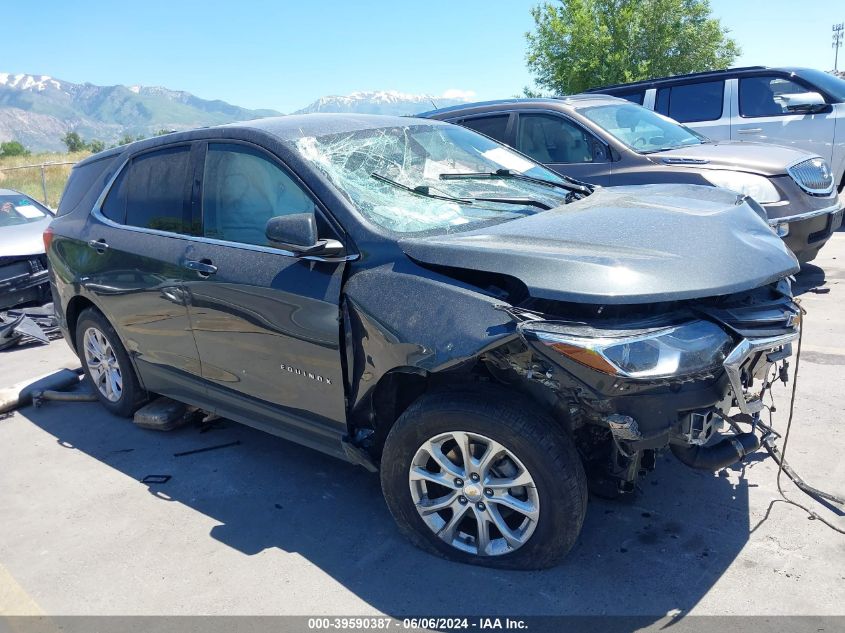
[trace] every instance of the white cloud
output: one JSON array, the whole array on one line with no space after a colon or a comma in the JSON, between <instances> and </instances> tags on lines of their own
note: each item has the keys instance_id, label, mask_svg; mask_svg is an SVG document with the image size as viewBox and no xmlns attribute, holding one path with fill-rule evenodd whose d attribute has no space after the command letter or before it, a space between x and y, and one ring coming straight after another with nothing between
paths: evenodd
<instances>
[{"instance_id":1,"label":"white cloud","mask_svg":"<svg viewBox=\"0 0 845 633\"><path fill-rule=\"evenodd\" d=\"M452 88L452 89L445 90L441 96L446 99L459 99L467 101L471 100L477 94L471 90L464 90Z\"/></svg>"}]
</instances>

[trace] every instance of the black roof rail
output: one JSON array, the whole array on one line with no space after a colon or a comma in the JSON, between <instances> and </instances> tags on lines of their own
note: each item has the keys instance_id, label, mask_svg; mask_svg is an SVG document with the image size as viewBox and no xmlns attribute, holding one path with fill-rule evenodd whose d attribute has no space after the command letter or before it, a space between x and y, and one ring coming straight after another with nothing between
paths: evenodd
<instances>
[{"instance_id":1,"label":"black roof rail","mask_svg":"<svg viewBox=\"0 0 845 633\"><path fill-rule=\"evenodd\" d=\"M747 66L743 67L738 67L705 71L660 77L646 80L640 80L635 82L612 84L589 89L583 92L597 93L604 90L631 87L631 88L656 84L664 81L709 76L718 76L723 74L767 69L769 67L763 66Z\"/></svg>"}]
</instances>

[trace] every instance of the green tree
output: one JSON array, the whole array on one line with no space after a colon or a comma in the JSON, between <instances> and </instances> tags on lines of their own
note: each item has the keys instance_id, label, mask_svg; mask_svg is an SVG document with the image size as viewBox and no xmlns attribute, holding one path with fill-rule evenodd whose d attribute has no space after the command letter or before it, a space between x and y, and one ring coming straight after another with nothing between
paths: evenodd
<instances>
[{"instance_id":1,"label":"green tree","mask_svg":"<svg viewBox=\"0 0 845 633\"><path fill-rule=\"evenodd\" d=\"M96 139L92 139L88 144L89 150L93 153L98 153L103 151L107 147L103 141Z\"/></svg>"},{"instance_id":2,"label":"green tree","mask_svg":"<svg viewBox=\"0 0 845 633\"><path fill-rule=\"evenodd\" d=\"M87 147L84 141L77 132L67 132L61 141L66 145L68 152L76 152L84 150Z\"/></svg>"},{"instance_id":3,"label":"green tree","mask_svg":"<svg viewBox=\"0 0 845 633\"><path fill-rule=\"evenodd\" d=\"M558 94L571 94L602 85L729 67L740 53L739 47L718 20L712 17L709 0L559 0L554 4L546 2L531 9L536 29L526 34L528 45L527 64L538 86Z\"/></svg>"},{"instance_id":4,"label":"green tree","mask_svg":"<svg viewBox=\"0 0 845 633\"><path fill-rule=\"evenodd\" d=\"M31 152L23 146L19 141L8 141L0 143L0 156L4 157L21 156L28 156Z\"/></svg>"}]
</instances>

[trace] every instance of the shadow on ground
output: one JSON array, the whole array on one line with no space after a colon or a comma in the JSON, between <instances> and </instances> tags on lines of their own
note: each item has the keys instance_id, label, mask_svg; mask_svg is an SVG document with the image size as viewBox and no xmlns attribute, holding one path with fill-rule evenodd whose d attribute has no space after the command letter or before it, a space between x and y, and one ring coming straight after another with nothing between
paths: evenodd
<instances>
[{"instance_id":1,"label":"shadow on ground","mask_svg":"<svg viewBox=\"0 0 845 633\"><path fill-rule=\"evenodd\" d=\"M215 539L250 557L270 547L300 554L377 610L393 615L471 615L638 614L655 616L678 611L684 614L698 603L736 557L749 537L748 486L743 472L712 474L691 471L667 455L659 460L657 471L644 480L640 493L626 503L591 500L581 538L567 559L557 568L539 572L504 572L449 563L416 550L399 535L383 501L377 475L235 423L224 422L221 427L203 433L197 425L166 433L144 430L108 414L97 404L49 404L39 409L27 408L21 413L69 449L79 450L138 481L153 473L173 476L166 484L147 486L164 503L178 502L219 522L209 533L196 534L197 541ZM239 445L177 458L173 453L238 441Z\"/></svg>"}]
</instances>

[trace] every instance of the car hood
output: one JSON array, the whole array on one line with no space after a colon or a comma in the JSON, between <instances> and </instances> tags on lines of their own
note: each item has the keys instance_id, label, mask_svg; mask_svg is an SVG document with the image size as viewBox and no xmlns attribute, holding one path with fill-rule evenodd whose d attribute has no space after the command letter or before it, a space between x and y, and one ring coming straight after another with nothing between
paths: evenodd
<instances>
[{"instance_id":1,"label":"car hood","mask_svg":"<svg viewBox=\"0 0 845 633\"><path fill-rule=\"evenodd\" d=\"M438 236L401 238L399 245L410 258L425 264L506 274L522 280L533 297L582 303L624 304L679 300L728 294L759 287L798 271L798 263L786 246L740 196L723 189L693 185L643 185L598 189L587 198L545 212L483 228Z\"/></svg>"},{"instance_id":2,"label":"car hood","mask_svg":"<svg viewBox=\"0 0 845 633\"><path fill-rule=\"evenodd\" d=\"M4 227L0 227L0 257L36 255L44 253L43 232L51 222L52 218L46 216L44 219L29 223Z\"/></svg>"},{"instance_id":3,"label":"car hood","mask_svg":"<svg viewBox=\"0 0 845 633\"><path fill-rule=\"evenodd\" d=\"M719 141L693 146L679 148L648 154L649 159L659 164L668 164L684 166L685 159L691 162L687 166L699 169L727 169L771 176L785 175L787 166L813 157L814 155L799 149L763 143L732 141Z\"/></svg>"}]
</instances>

